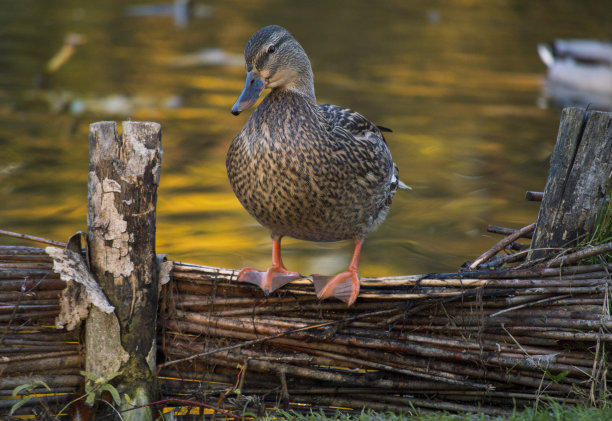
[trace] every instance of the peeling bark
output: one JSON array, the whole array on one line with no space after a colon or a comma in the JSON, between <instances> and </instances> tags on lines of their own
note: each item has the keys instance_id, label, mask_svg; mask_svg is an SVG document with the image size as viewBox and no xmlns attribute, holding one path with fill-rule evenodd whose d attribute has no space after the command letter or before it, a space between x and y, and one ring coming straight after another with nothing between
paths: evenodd
<instances>
[{"instance_id":1,"label":"peeling bark","mask_svg":"<svg viewBox=\"0 0 612 421\"><path fill-rule=\"evenodd\" d=\"M53 269L67 284L66 288L62 291L60 299L60 313L56 319L56 328L61 329L72 330L80 324L81 321L88 317L90 303L105 313L112 313L114 308L108 301L102 290L90 273L81 255L70 250L50 246L45 249L47 254L53 258Z\"/></svg>"},{"instance_id":2,"label":"peeling bark","mask_svg":"<svg viewBox=\"0 0 612 421\"><path fill-rule=\"evenodd\" d=\"M160 287L170 282L171 278L171 273L174 266L174 262L166 259L165 255L159 255L158 258L159 283Z\"/></svg>"}]
</instances>

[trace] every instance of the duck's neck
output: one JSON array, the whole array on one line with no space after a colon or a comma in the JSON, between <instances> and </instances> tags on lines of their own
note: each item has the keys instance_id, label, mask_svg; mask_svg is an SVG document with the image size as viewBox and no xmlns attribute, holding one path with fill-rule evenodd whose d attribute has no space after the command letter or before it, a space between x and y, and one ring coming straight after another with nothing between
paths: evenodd
<instances>
[{"instance_id":1,"label":"duck's neck","mask_svg":"<svg viewBox=\"0 0 612 421\"><path fill-rule=\"evenodd\" d=\"M312 71L309 65L308 71L295 81L295 90L305 96L312 104L312 105L316 105L316 99L314 85L314 80Z\"/></svg>"},{"instance_id":2,"label":"duck's neck","mask_svg":"<svg viewBox=\"0 0 612 421\"><path fill-rule=\"evenodd\" d=\"M308 68L301 72L300 75L288 84L272 89L272 94L276 93L281 94L286 91L297 93L303 97L314 106L316 103L313 74L309 65Z\"/></svg>"}]
</instances>

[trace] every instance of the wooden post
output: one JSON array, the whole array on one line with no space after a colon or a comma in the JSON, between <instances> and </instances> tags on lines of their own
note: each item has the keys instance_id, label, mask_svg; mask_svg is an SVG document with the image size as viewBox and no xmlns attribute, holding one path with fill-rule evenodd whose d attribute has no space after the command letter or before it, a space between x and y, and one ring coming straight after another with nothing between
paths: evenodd
<instances>
[{"instance_id":1,"label":"wooden post","mask_svg":"<svg viewBox=\"0 0 612 421\"><path fill-rule=\"evenodd\" d=\"M122 136L118 136L116 122L98 122L90 125L90 156L88 190L88 239L90 268L111 304L116 308L114 313L106 314L93 307L86 324L86 371L108 378L118 374L116 386L122 398L122 410L149 403L155 399L157 390L155 382L156 324L158 293L158 279L155 248L155 231L157 188L159 184L161 163L161 128L159 124L148 122L122 122ZM122 419L147 419L150 407L122 413Z\"/></svg>"},{"instance_id":2,"label":"wooden post","mask_svg":"<svg viewBox=\"0 0 612 421\"><path fill-rule=\"evenodd\" d=\"M606 195L607 185L612 172L612 113L585 110L578 108L565 108L562 113L557 141L551 159L550 168L533 238L531 245L530 260L548 256L558 248L577 246L578 241L593 230L598 213L602 207Z\"/></svg>"}]
</instances>

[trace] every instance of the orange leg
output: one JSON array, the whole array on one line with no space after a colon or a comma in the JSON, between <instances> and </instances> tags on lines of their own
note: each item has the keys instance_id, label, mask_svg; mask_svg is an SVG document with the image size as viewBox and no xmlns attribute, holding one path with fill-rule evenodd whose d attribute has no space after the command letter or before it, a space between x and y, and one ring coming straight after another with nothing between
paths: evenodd
<instances>
[{"instance_id":1,"label":"orange leg","mask_svg":"<svg viewBox=\"0 0 612 421\"><path fill-rule=\"evenodd\" d=\"M356 242L352 258L347 270L332 277L328 277L319 275L313 275L313 279L315 284L315 288L319 299L334 297L344 302L349 306L353 304L357 298L359 293L360 287L358 272L358 265L359 257L363 243L363 239Z\"/></svg>"},{"instance_id":2,"label":"orange leg","mask_svg":"<svg viewBox=\"0 0 612 421\"><path fill-rule=\"evenodd\" d=\"M273 241L272 266L265 271L259 271L253 268L245 268L240 271L238 280L244 282L252 283L260 287L267 296L272 292L288 283L300 278L300 274L296 272L290 272L284 267L281 256L281 236L274 236Z\"/></svg>"}]
</instances>

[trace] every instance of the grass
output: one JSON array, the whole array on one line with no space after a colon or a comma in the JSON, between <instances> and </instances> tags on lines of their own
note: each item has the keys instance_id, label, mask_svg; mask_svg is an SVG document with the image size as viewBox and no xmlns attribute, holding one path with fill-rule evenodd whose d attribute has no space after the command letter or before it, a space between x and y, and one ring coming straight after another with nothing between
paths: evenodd
<instances>
[{"instance_id":1,"label":"grass","mask_svg":"<svg viewBox=\"0 0 612 421\"><path fill-rule=\"evenodd\" d=\"M380 413L365 411L358 415L350 415L340 412L331 416L320 413L300 414L293 412L278 411L267 415L262 421L290 420L295 421L612 421L612 406L606 405L601 408L596 408L580 406L563 406L554 402L546 406L541 405L536 409L532 408L517 412L507 417L494 417L481 414L465 414L459 415L443 412L437 412L414 416L389 413Z\"/></svg>"},{"instance_id":2,"label":"grass","mask_svg":"<svg viewBox=\"0 0 612 421\"><path fill-rule=\"evenodd\" d=\"M579 246L583 247L586 246L594 246L612 242L612 201L608 200L602 207L597 217L595 224L593 233L586 239L580 242ZM602 263L601 259L603 258L608 263L612 262L612 253L608 253L600 256L595 256L585 260L583 263L588 264L595 264Z\"/></svg>"}]
</instances>

